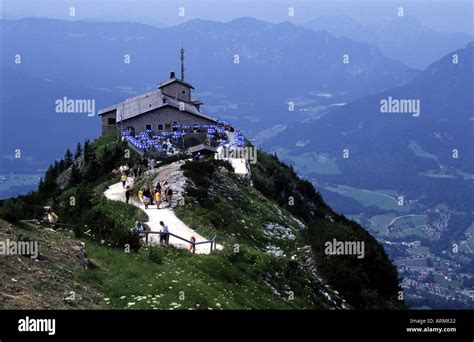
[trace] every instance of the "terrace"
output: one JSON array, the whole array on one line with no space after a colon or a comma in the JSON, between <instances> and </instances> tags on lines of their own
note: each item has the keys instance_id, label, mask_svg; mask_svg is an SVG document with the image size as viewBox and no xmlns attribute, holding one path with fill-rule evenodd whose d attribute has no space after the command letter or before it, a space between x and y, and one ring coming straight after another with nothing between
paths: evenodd
<instances>
[{"instance_id":1,"label":"terrace","mask_svg":"<svg viewBox=\"0 0 474 342\"><path fill-rule=\"evenodd\" d=\"M234 129L228 122L220 121L218 125L195 125L191 126L187 125L180 126L176 124L172 126L173 131L159 131L147 130L137 133L124 130L121 131L122 139L127 141L129 145L142 155L154 157L162 157L186 151L188 147L203 143L215 147L229 147L234 148L246 146L243 136L240 131ZM198 143L193 143L198 140Z\"/></svg>"}]
</instances>

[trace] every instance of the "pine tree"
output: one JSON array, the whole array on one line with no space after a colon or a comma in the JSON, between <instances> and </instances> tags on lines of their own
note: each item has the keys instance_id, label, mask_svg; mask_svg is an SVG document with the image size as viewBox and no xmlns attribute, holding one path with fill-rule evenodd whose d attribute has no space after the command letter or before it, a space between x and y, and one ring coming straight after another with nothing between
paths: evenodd
<instances>
[{"instance_id":1,"label":"pine tree","mask_svg":"<svg viewBox=\"0 0 474 342\"><path fill-rule=\"evenodd\" d=\"M91 149L89 140L86 140L84 143L83 151L84 153L84 162L87 163L88 159L88 158L90 155L90 151Z\"/></svg>"},{"instance_id":2,"label":"pine tree","mask_svg":"<svg viewBox=\"0 0 474 342\"><path fill-rule=\"evenodd\" d=\"M80 157L82 153L82 148L80 143L78 143L76 149L76 151L74 155L74 159L76 159Z\"/></svg>"},{"instance_id":3,"label":"pine tree","mask_svg":"<svg viewBox=\"0 0 474 342\"><path fill-rule=\"evenodd\" d=\"M73 156L70 150L68 148L65 154L64 160L65 162L65 166L68 167L72 165L73 163Z\"/></svg>"},{"instance_id":4,"label":"pine tree","mask_svg":"<svg viewBox=\"0 0 474 342\"><path fill-rule=\"evenodd\" d=\"M94 154L92 150L92 153L87 153L87 162L85 165L83 178L85 182L89 182L91 183L95 182L99 177L100 179L99 169L100 171L100 166L97 160L95 153Z\"/></svg>"},{"instance_id":5,"label":"pine tree","mask_svg":"<svg viewBox=\"0 0 474 342\"><path fill-rule=\"evenodd\" d=\"M58 169L60 173L64 171L65 169L65 163L63 159L61 159L59 163L59 165Z\"/></svg>"},{"instance_id":6,"label":"pine tree","mask_svg":"<svg viewBox=\"0 0 474 342\"><path fill-rule=\"evenodd\" d=\"M69 183L70 186L74 186L80 183L81 181L81 173L77 165L75 164L73 164L71 168L71 172L70 176Z\"/></svg>"}]
</instances>

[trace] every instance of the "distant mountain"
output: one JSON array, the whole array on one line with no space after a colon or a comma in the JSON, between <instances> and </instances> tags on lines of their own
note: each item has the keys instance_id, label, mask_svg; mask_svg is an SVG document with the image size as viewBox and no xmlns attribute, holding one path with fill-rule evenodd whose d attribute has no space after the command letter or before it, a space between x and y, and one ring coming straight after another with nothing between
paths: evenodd
<instances>
[{"instance_id":1,"label":"distant mountain","mask_svg":"<svg viewBox=\"0 0 474 342\"><path fill-rule=\"evenodd\" d=\"M439 32L425 26L414 17L400 17L380 25L362 25L349 16L325 16L314 19L303 26L318 31L326 31L337 37L345 37L357 41L365 42L378 47L385 56L398 60L412 67L423 69L449 52L465 45L470 41L474 39L474 34Z\"/></svg>"},{"instance_id":2,"label":"distant mountain","mask_svg":"<svg viewBox=\"0 0 474 342\"><path fill-rule=\"evenodd\" d=\"M0 100L1 115L0 120L1 125L0 144L0 174L12 172L21 173L35 173L46 168L54 159L61 157L65 146L75 148L74 140L79 141L96 137L100 130L100 123L97 117L90 117L86 114L56 113L56 100L65 98L96 99L96 110L114 100L119 100L120 96L114 93L72 84L62 80L33 77L21 71L10 68L0 67L2 80L0 88L2 93ZM13 158L16 149L20 150L21 158Z\"/></svg>"},{"instance_id":3,"label":"distant mountain","mask_svg":"<svg viewBox=\"0 0 474 342\"><path fill-rule=\"evenodd\" d=\"M289 149L293 157L306 153L326 154L327 158L334 158L340 173L328 176L312 175L319 179L324 179L353 186L383 189L388 188L400 189L406 192L427 191L431 194L425 200L434 203L438 200L464 209L472 207L472 196L474 173L474 114L473 83L474 43L470 42L465 48L454 51L431 65L411 82L403 86L361 99L332 111L321 118L310 123L293 125L278 135L266 141L264 146L268 148L279 146ZM419 101L420 109L419 116L408 113L383 113L382 102L391 99L393 101L398 99ZM349 158L344 158L343 149L349 150ZM453 55L457 55L459 63L453 64Z\"/></svg>"},{"instance_id":4,"label":"distant mountain","mask_svg":"<svg viewBox=\"0 0 474 342\"><path fill-rule=\"evenodd\" d=\"M49 161L60 156L54 139L60 139L66 146L98 133L98 122L85 116L64 116L54 112L54 101L63 97L95 99L97 108L115 103L131 95L153 90L159 82L167 79L171 69L179 71L179 50L183 41L186 52L185 78L196 87L196 96L204 100L203 110L209 114L230 120L249 133L271 127L275 123L289 122L301 119L288 114L288 100L297 97L307 97L314 101L320 101L316 94L329 92L337 95L331 101L344 102L402 84L413 78L414 72L402 64L384 57L377 48L345 38L336 38L326 32L314 32L289 23L273 24L249 18L242 18L225 23L195 20L170 28L158 28L142 24L126 22L67 21L44 19L1 20L2 37L0 66L6 71L2 75L2 118L9 129L2 129L1 155L11 155L15 146L24 146L26 153ZM350 55L350 64L342 64L343 54ZM21 56L21 64L14 64L16 54ZM130 64L123 63L127 54L130 58ZM238 64L234 64L235 54L240 59ZM20 128L25 133L21 136L17 133Z\"/></svg>"},{"instance_id":5,"label":"distant mountain","mask_svg":"<svg viewBox=\"0 0 474 342\"><path fill-rule=\"evenodd\" d=\"M183 41L186 49L186 76L188 80L205 87L228 87L237 94L254 95L253 87L278 85L281 93L297 93L303 89L329 90L335 87L344 91L359 94L385 89L405 82L412 76L404 65L386 58L375 48L366 44L353 42L345 38L336 38L327 33L316 32L298 27L290 23L273 24L249 18L241 18L225 23L207 21L195 19L174 27L160 29L142 24L123 22L76 22L44 19L2 20L4 39L2 53L4 64L9 64L15 54L23 52L25 59L23 70L36 76L64 79L75 84L99 87L138 86L148 86L161 81L171 68L178 69L178 52ZM341 62L344 54L350 55L351 61L346 65ZM131 56L131 64L125 65L123 57L126 53ZM236 53L240 59L240 65L233 64ZM49 69L43 66L49 62Z\"/></svg>"}]
</instances>

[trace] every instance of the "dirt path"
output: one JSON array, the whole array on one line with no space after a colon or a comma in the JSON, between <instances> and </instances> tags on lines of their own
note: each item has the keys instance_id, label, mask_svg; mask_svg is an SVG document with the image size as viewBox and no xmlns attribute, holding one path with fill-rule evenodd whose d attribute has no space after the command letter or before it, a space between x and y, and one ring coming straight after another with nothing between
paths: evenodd
<instances>
[{"instance_id":1,"label":"dirt path","mask_svg":"<svg viewBox=\"0 0 474 342\"><path fill-rule=\"evenodd\" d=\"M143 205L133 197L130 202L130 203L145 211L149 218L149 221L145 222L149 227L151 231L159 232L161 229L159 222L162 221L168 226L169 232L189 240L191 236L195 237L197 242L208 240L189 227L176 216L171 208L158 209L154 206L150 205L148 209L145 209ZM120 182L110 186L104 193L105 197L111 200L113 200L125 202L125 191ZM171 164L165 166L159 170L156 176L162 179L166 178L170 173L176 170L176 167ZM189 244L170 235L169 243L179 248L188 248ZM210 254L210 244L196 245L196 253L203 254ZM158 244L159 242L159 234L150 234L149 237L151 243ZM127 183L132 189L134 179L129 176ZM217 244L217 249L223 249L222 245Z\"/></svg>"}]
</instances>

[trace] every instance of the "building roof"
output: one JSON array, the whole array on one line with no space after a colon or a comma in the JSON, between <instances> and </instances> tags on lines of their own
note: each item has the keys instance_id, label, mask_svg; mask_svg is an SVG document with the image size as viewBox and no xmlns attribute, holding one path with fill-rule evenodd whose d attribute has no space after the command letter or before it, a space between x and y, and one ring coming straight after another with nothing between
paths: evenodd
<instances>
[{"instance_id":1,"label":"building roof","mask_svg":"<svg viewBox=\"0 0 474 342\"><path fill-rule=\"evenodd\" d=\"M177 77L174 77L166 81L159 84L158 87L160 89L163 87L173 83L177 82L190 88L194 89L194 87L190 84L181 80L176 78Z\"/></svg>"},{"instance_id":2,"label":"building roof","mask_svg":"<svg viewBox=\"0 0 474 342\"><path fill-rule=\"evenodd\" d=\"M173 97L163 94L161 90L149 92L127 99L123 102L103 109L98 112L99 116L116 109L116 122L124 121L162 107L170 106L180 110L180 104L184 103L184 108L182 111L211 121L215 121L217 120L200 112L194 103L190 103L178 100Z\"/></svg>"},{"instance_id":3,"label":"building roof","mask_svg":"<svg viewBox=\"0 0 474 342\"><path fill-rule=\"evenodd\" d=\"M212 152L217 153L217 149L214 148L214 147L203 144L198 144L200 145L196 145L189 148L188 149L189 152L193 153L205 150L208 151Z\"/></svg>"}]
</instances>

